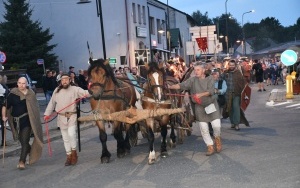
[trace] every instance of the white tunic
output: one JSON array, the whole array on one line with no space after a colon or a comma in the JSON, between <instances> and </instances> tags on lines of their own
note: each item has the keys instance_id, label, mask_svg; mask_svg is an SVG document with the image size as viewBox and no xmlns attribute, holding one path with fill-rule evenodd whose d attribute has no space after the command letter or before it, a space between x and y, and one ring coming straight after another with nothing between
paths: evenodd
<instances>
[{"instance_id":1,"label":"white tunic","mask_svg":"<svg viewBox=\"0 0 300 188\"><path fill-rule=\"evenodd\" d=\"M44 113L44 115L48 116L53 114L53 109L56 112L64 114L66 112L76 112L76 105L75 100L84 96L89 96L88 90L83 90L82 88L75 86L70 86L66 89L61 89L57 94L57 88L55 89L46 109ZM65 129L69 126L76 125L76 121L77 115L73 114L69 119L62 115L58 115L58 117L57 121L58 125L61 129Z\"/></svg>"}]
</instances>

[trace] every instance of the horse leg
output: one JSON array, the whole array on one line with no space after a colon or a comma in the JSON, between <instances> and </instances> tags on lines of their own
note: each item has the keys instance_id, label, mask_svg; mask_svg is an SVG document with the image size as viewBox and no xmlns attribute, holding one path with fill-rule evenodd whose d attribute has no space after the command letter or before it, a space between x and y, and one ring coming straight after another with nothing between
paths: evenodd
<instances>
[{"instance_id":1,"label":"horse leg","mask_svg":"<svg viewBox=\"0 0 300 188\"><path fill-rule=\"evenodd\" d=\"M174 114L173 116L172 114L170 123L171 125L170 140L170 148L175 148L176 146L176 142L175 127L176 123L175 118L176 118Z\"/></svg>"},{"instance_id":2,"label":"horse leg","mask_svg":"<svg viewBox=\"0 0 300 188\"><path fill-rule=\"evenodd\" d=\"M111 155L107 148L107 143L106 145L107 139L107 135L105 130L104 123L102 122L97 122L98 127L99 131L99 136L102 146L102 152L101 159L101 163L109 163Z\"/></svg>"},{"instance_id":3,"label":"horse leg","mask_svg":"<svg viewBox=\"0 0 300 188\"><path fill-rule=\"evenodd\" d=\"M134 123L134 125L127 124L125 125L126 127L126 136L124 141L124 145L125 155L131 154L130 153L131 147L136 145L137 141L137 131ZM132 140L132 144L131 142Z\"/></svg>"},{"instance_id":4,"label":"horse leg","mask_svg":"<svg viewBox=\"0 0 300 188\"><path fill-rule=\"evenodd\" d=\"M162 127L161 125L161 135L162 139L161 146L161 157L165 158L166 157L168 156L167 149L167 143L166 138L168 129L167 131L167 125L163 125Z\"/></svg>"},{"instance_id":5,"label":"horse leg","mask_svg":"<svg viewBox=\"0 0 300 188\"><path fill-rule=\"evenodd\" d=\"M125 130L127 130L128 138L130 146L131 147L133 147L137 145L138 135L138 128L139 130L138 125L139 127L138 123L134 123L136 124L129 125L127 129ZM127 138L127 134L125 140L125 142Z\"/></svg>"},{"instance_id":6,"label":"horse leg","mask_svg":"<svg viewBox=\"0 0 300 188\"><path fill-rule=\"evenodd\" d=\"M117 143L117 157L119 158L123 158L125 155L125 148L124 143L125 143L123 135L123 130L121 125L120 122L114 122L114 138L116 139Z\"/></svg>"},{"instance_id":7,"label":"horse leg","mask_svg":"<svg viewBox=\"0 0 300 188\"><path fill-rule=\"evenodd\" d=\"M150 118L146 119L147 128L147 132L149 147L149 152L148 163L149 165L153 164L156 160L154 146L154 132L153 134L154 127L154 120L153 118Z\"/></svg>"}]
</instances>

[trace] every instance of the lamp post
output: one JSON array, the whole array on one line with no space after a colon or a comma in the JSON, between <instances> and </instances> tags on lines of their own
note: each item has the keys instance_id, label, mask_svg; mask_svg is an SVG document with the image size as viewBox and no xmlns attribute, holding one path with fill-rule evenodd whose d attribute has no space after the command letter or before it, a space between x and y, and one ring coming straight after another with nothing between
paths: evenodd
<instances>
[{"instance_id":1,"label":"lamp post","mask_svg":"<svg viewBox=\"0 0 300 188\"><path fill-rule=\"evenodd\" d=\"M229 0L226 0L225 3L225 7L226 21L226 35L225 39L226 43L226 54L228 54L228 23L227 16L228 18L227 13L227 1Z\"/></svg>"},{"instance_id":2,"label":"lamp post","mask_svg":"<svg viewBox=\"0 0 300 188\"><path fill-rule=\"evenodd\" d=\"M167 47L168 52L169 51L168 55L169 53L169 59L170 57L170 45L171 47L170 42L170 31L167 29L166 30L166 35ZM160 30L159 28L158 33L163 34L165 31L162 26L164 23L166 25L166 29L167 27L167 22L163 21L162 22L160 26Z\"/></svg>"},{"instance_id":3,"label":"lamp post","mask_svg":"<svg viewBox=\"0 0 300 188\"><path fill-rule=\"evenodd\" d=\"M101 0L96 0L97 14L98 17L100 17L100 21L101 33L102 40L103 54L103 58L105 61L106 57L106 48L105 41L104 28L103 23L102 8ZM82 4L91 3L91 1L87 0L80 0L80 1L76 3L78 4Z\"/></svg>"},{"instance_id":4,"label":"lamp post","mask_svg":"<svg viewBox=\"0 0 300 188\"><path fill-rule=\"evenodd\" d=\"M169 7L168 0L167 1L167 22L166 27L167 33L168 45L167 45L169 53L169 59L171 56L171 47L170 36L171 38L170 33L170 26L169 11Z\"/></svg>"},{"instance_id":5,"label":"lamp post","mask_svg":"<svg viewBox=\"0 0 300 188\"><path fill-rule=\"evenodd\" d=\"M243 40L243 55L246 55L246 47L245 34L243 20L244 15L250 13L254 12L254 10L249 11L245 12L242 14L242 26Z\"/></svg>"}]
</instances>

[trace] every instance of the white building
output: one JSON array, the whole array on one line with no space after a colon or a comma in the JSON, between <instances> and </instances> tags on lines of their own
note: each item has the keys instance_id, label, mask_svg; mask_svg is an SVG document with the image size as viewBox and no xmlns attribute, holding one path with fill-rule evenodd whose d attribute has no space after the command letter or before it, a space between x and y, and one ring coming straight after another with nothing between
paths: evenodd
<instances>
[{"instance_id":1,"label":"white building","mask_svg":"<svg viewBox=\"0 0 300 188\"><path fill-rule=\"evenodd\" d=\"M103 48L102 37L105 38L105 44L106 58L115 58L116 62L115 67L126 66L133 67L137 65L151 60L150 55L158 52L162 60L168 59L167 54L171 48L171 56L179 55L183 57L185 61L189 61L185 48L185 43L190 40L189 28L193 23L193 19L187 14L164 4L156 0L91 0L91 3L77 4L76 1L62 0L30 0L29 3L33 9L32 21L39 20L44 28L50 28L50 32L55 34L50 44L58 44L54 51L59 58L60 70L67 71L69 66L74 66L75 70L82 69L87 69L89 54L87 47L87 41L94 58L103 58ZM104 36L101 33L101 20L97 15L97 6L96 2L101 2L102 8L103 24ZM170 42L166 33L161 34L157 31L162 27L166 32L168 19L169 20ZM0 12L5 12L4 7L0 5ZM0 15L0 21L4 20ZM168 43L172 45L168 49Z\"/></svg>"}]
</instances>

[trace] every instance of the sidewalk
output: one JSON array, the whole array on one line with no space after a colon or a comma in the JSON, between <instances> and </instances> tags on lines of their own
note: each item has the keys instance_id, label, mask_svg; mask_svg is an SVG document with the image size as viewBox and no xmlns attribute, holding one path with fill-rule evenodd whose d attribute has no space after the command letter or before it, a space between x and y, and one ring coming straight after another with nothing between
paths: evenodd
<instances>
[{"instance_id":1,"label":"sidewalk","mask_svg":"<svg viewBox=\"0 0 300 188\"><path fill-rule=\"evenodd\" d=\"M7 145L5 148L5 157L11 157L9 156L19 155L21 147L19 142L13 140L12 133L9 129L11 128L7 127L6 132L6 141ZM42 123L43 130L44 136L44 144L47 144L46 126L45 126L43 118L43 114L46 108L46 103L44 93L37 93L37 98L40 105L40 116ZM51 142L58 139L62 139L60 130L57 129L56 118L54 120L48 123L48 127L50 139ZM81 116L85 116L91 113L91 109L89 101L84 104L80 104ZM84 123L84 122L80 124L80 131L83 131L90 128L90 127L94 127L93 122L88 122ZM3 157L3 147L0 147L0 159L4 158ZM34 139L29 140L32 142L33 140ZM45 148L48 145L44 145Z\"/></svg>"},{"instance_id":2,"label":"sidewalk","mask_svg":"<svg viewBox=\"0 0 300 188\"><path fill-rule=\"evenodd\" d=\"M299 102L300 100L300 95L293 95L293 98L289 99L286 98L286 85L280 84L278 85L264 86L269 89L270 89L270 94L268 100L268 104L275 104L277 102Z\"/></svg>"}]
</instances>

